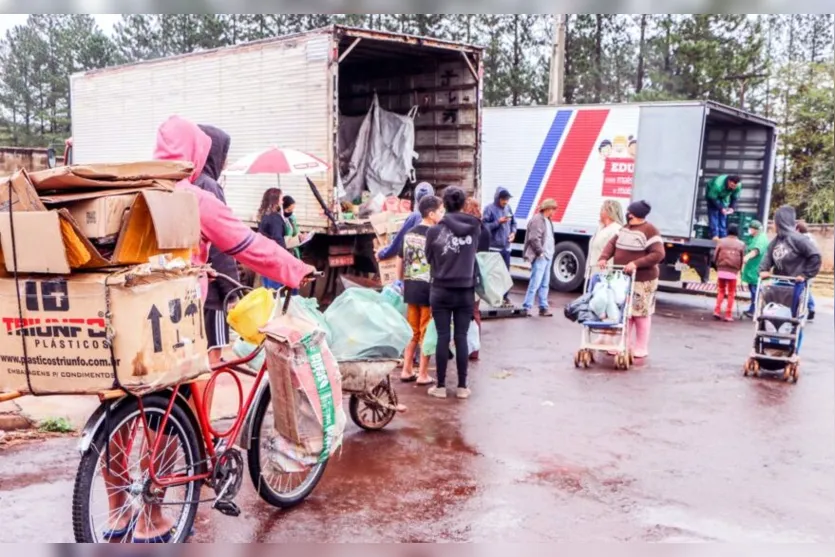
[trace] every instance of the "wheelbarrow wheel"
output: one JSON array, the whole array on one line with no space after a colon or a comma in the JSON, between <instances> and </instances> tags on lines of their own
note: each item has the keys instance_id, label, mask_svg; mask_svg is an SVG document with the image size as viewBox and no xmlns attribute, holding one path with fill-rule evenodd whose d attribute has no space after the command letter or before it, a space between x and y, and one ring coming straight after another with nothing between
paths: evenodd
<instances>
[{"instance_id":1,"label":"wheelbarrow wheel","mask_svg":"<svg viewBox=\"0 0 835 557\"><path fill-rule=\"evenodd\" d=\"M349 402L349 411L352 421L359 427L367 431L379 431L386 427L394 418L397 412L398 400L389 378L376 387L369 393L361 395L351 395Z\"/></svg>"}]
</instances>

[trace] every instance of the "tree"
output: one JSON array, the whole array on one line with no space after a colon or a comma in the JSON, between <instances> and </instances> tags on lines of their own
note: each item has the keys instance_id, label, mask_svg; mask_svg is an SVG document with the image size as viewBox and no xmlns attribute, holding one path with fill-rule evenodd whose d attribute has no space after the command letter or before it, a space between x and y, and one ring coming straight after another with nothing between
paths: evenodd
<instances>
[{"instance_id":1,"label":"tree","mask_svg":"<svg viewBox=\"0 0 835 557\"><path fill-rule=\"evenodd\" d=\"M162 47L161 32L157 24L158 23L154 14L122 14L122 20L115 25L114 38L116 46L121 56L127 61L138 61L158 58L164 55Z\"/></svg>"},{"instance_id":2,"label":"tree","mask_svg":"<svg viewBox=\"0 0 835 557\"><path fill-rule=\"evenodd\" d=\"M835 167L835 64L829 61L824 63L803 64L795 68L783 67L782 75L803 74L809 76L788 92L787 105L791 107L791 113L781 137L781 154L785 162L783 184L774 192L775 205L787 203L796 207L799 213L812 222L833 222L835 218L835 177L832 172Z\"/></svg>"}]
</instances>

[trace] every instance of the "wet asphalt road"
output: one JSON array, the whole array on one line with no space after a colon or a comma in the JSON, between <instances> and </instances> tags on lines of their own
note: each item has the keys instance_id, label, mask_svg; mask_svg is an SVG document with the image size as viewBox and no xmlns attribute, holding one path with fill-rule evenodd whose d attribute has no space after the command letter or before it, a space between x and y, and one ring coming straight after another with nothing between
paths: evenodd
<instances>
[{"instance_id":1,"label":"wet asphalt road","mask_svg":"<svg viewBox=\"0 0 835 557\"><path fill-rule=\"evenodd\" d=\"M195 541L266 542L593 541L835 541L835 475L835 401L832 315L825 315L807 331L800 384L742 378L741 368L751 341L751 324L712 323L709 300L663 296L654 325L651 362L627 373L613 372L608 362L588 371L575 371L572 360L580 330L562 318L485 322L481 362L471 368L472 400L430 400L416 387L398 385L398 393L410 410L379 434L362 433L350 423L341 455L334 459L310 499L292 512L275 511L257 498L247 480L238 501L244 511L240 518L228 518L202 507L197 519ZM73 478L78 460L73 439L58 439L6 450L0 456L0 541L72 542L70 511ZM562 305L568 298L555 296L553 302Z\"/></svg>"}]
</instances>

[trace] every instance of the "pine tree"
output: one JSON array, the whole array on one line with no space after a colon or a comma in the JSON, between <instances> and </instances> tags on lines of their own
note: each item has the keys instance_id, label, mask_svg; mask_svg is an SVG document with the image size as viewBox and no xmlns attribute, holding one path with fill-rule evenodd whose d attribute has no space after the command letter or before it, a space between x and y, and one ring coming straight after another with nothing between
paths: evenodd
<instances>
[{"instance_id":1,"label":"pine tree","mask_svg":"<svg viewBox=\"0 0 835 557\"><path fill-rule=\"evenodd\" d=\"M122 20L115 25L114 38L116 46L123 58L128 62L147 60L158 58L164 55L158 22L155 14L122 14Z\"/></svg>"}]
</instances>

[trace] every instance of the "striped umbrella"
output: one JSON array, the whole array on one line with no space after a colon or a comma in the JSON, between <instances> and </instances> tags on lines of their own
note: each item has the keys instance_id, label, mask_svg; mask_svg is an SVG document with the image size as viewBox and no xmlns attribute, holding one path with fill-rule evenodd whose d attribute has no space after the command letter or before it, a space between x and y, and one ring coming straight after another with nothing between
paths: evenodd
<instances>
[{"instance_id":1,"label":"striped umbrella","mask_svg":"<svg viewBox=\"0 0 835 557\"><path fill-rule=\"evenodd\" d=\"M271 174L282 175L307 175L325 172L329 169L329 164L314 156L294 149L283 149L274 146L244 157L228 167L225 172L229 175Z\"/></svg>"}]
</instances>

